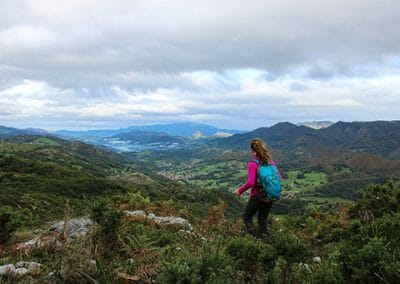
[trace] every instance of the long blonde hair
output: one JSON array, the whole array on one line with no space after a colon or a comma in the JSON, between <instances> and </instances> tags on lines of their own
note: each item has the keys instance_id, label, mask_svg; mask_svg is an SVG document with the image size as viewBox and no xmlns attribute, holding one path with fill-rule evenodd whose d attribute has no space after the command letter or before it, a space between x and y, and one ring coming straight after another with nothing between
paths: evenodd
<instances>
[{"instance_id":1,"label":"long blonde hair","mask_svg":"<svg viewBox=\"0 0 400 284\"><path fill-rule=\"evenodd\" d=\"M270 162L271 158L271 156L267 149L266 145L263 140L259 138L256 138L252 140L250 145L252 150L255 151L260 160L261 165L262 164L266 164Z\"/></svg>"}]
</instances>

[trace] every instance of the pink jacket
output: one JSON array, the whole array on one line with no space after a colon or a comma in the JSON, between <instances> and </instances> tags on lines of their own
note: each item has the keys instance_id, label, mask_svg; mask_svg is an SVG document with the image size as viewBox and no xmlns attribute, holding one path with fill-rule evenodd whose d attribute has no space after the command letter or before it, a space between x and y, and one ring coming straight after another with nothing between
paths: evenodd
<instances>
[{"instance_id":1,"label":"pink jacket","mask_svg":"<svg viewBox=\"0 0 400 284\"><path fill-rule=\"evenodd\" d=\"M257 178L257 173L258 165L255 161L250 161L248 164L248 175L247 180L244 184L239 187L239 191L240 195L244 192L250 188L251 188L250 196L257 196L256 184ZM276 168L280 177L281 180L282 178L281 174L276 164L273 160L270 160L271 164ZM254 158L258 160L258 156Z\"/></svg>"}]
</instances>

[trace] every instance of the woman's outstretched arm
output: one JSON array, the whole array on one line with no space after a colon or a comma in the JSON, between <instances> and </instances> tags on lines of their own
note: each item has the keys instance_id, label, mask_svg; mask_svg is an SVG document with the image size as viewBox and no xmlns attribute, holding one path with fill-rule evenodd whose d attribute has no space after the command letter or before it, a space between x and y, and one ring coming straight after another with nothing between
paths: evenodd
<instances>
[{"instance_id":1,"label":"woman's outstretched arm","mask_svg":"<svg viewBox=\"0 0 400 284\"><path fill-rule=\"evenodd\" d=\"M257 169L257 164L254 162L252 161L248 163L248 172L247 181L238 188L235 190L235 194L240 195L247 190L255 185L256 181Z\"/></svg>"}]
</instances>

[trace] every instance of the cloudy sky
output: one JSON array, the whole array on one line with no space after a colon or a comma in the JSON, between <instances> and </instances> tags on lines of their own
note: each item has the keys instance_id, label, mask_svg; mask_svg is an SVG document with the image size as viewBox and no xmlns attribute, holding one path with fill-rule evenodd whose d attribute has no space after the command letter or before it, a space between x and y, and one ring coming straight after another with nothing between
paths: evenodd
<instances>
[{"instance_id":1,"label":"cloudy sky","mask_svg":"<svg viewBox=\"0 0 400 284\"><path fill-rule=\"evenodd\" d=\"M266 0L262 1L210 0L195 1L133 0L72 0L64 1L42 0L0 0L0 125L19 127L39 127L49 129L77 129L116 128L136 125L182 121L193 121L232 129L252 129L282 121L296 122L322 120L389 120L400 119L400 0Z\"/></svg>"}]
</instances>

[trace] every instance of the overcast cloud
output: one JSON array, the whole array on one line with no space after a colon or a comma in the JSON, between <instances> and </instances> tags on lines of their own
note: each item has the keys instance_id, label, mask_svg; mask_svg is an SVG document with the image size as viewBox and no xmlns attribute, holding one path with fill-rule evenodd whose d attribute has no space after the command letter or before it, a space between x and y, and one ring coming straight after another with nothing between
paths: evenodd
<instances>
[{"instance_id":1,"label":"overcast cloud","mask_svg":"<svg viewBox=\"0 0 400 284\"><path fill-rule=\"evenodd\" d=\"M221 127L251 129L281 121L338 120L356 120L399 119L400 99L400 0L345 0L323 1L319 0L241 1L134 1L130 0L98 1L0 0L0 125L54 129L116 128L132 125L181 121L192 121L212 124Z\"/></svg>"}]
</instances>

